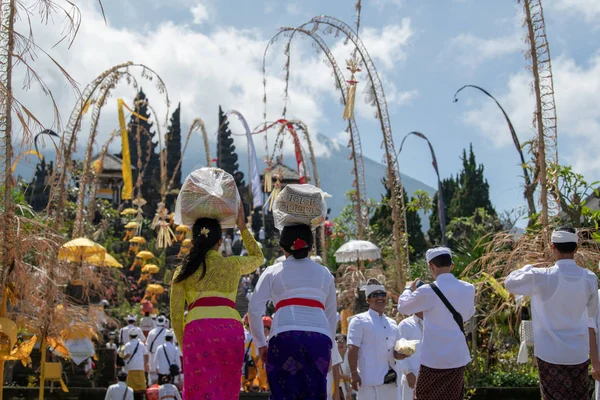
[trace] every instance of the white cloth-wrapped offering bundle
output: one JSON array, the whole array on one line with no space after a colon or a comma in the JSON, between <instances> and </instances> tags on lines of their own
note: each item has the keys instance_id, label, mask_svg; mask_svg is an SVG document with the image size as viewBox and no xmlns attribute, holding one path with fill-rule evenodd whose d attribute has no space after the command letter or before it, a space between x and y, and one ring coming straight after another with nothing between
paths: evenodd
<instances>
[{"instance_id":1,"label":"white cloth-wrapped offering bundle","mask_svg":"<svg viewBox=\"0 0 600 400\"><path fill-rule=\"evenodd\" d=\"M416 351L416 347L419 342L419 340L407 340L403 338L401 338L401 339L397 341L395 345L394 350L399 353L406 356L410 356L414 354Z\"/></svg>"},{"instance_id":2,"label":"white cloth-wrapped offering bundle","mask_svg":"<svg viewBox=\"0 0 600 400\"><path fill-rule=\"evenodd\" d=\"M309 184L291 184L286 186L276 198L273 207L274 223L276 228L281 231L286 226L297 225L302 224L311 226L313 230L324 224L327 213L327 206L325 200L325 194L321 189Z\"/></svg>"},{"instance_id":3,"label":"white cloth-wrapped offering bundle","mask_svg":"<svg viewBox=\"0 0 600 400\"><path fill-rule=\"evenodd\" d=\"M240 199L235 180L229 173L217 168L206 167L191 172L187 177L179 193L176 204L174 222L178 225L192 226L198 218L210 218L218 220L223 228L233 228L236 224L237 216Z\"/></svg>"}]
</instances>

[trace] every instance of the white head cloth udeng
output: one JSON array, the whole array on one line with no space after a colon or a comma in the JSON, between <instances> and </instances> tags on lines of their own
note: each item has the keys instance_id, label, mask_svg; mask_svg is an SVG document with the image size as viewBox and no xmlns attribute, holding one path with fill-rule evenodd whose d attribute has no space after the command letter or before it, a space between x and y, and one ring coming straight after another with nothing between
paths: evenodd
<instances>
[{"instance_id":1,"label":"white head cloth udeng","mask_svg":"<svg viewBox=\"0 0 600 400\"><path fill-rule=\"evenodd\" d=\"M426 255L426 260L428 264L432 259L433 259L441 255L448 255L452 258L452 253L450 249L446 247L438 247L427 250Z\"/></svg>"},{"instance_id":2,"label":"white head cloth udeng","mask_svg":"<svg viewBox=\"0 0 600 400\"><path fill-rule=\"evenodd\" d=\"M557 230L552 233L551 239L552 243L578 243L578 234L565 231L559 231Z\"/></svg>"},{"instance_id":3,"label":"white head cloth udeng","mask_svg":"<svg viewBox=\"0 0 600 400\"><path fill-rule=\"evenodd\" d=\"M385 292L386 291L384 286L382 285L368 285L365 287L365 291L366 297L368 297L373 293L379 291Z\"/></svg>"}]
</instances>

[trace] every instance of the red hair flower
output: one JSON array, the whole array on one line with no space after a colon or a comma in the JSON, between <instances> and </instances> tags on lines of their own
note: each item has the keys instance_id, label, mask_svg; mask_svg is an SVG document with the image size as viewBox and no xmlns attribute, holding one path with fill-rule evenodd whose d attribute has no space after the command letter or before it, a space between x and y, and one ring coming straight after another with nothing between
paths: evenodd
<instances>
[{"instance_id":1,"label":"red hair flower","mask_svg":"<svg viewBox=\"0 0 600 400\"><path fill-rule=\"evenodd\" d=\"M293 250L299 250L303 249L307 247L307 243L302 239L298 238L293 242L292 247Z\"/></svg>"}]
</instances>

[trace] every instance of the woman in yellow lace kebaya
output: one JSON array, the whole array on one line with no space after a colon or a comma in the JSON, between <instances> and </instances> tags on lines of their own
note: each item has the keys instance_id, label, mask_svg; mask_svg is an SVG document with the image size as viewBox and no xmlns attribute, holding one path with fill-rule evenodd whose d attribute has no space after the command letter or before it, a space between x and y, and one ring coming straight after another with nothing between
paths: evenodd
<instances>
[{"instance_id":1,"label":"woman in yellow lace kebaya","mask_svg":"<svg viewBox=\"0 0 600 400\"><path fill-rule=\"evenodd\" d=\"M240 277L256 270L265 261L258 244L247 229L243 210L240 206L237 224L249 256L224 258L218 251L222 241L221 224L215 219L201 218L196 221L192 229L193 237L193 245L189 254L174 275L171 291L171 310L172 326L183 351L184 399L201 399L230 400L239 398L240 384L244 354L244 331L240 316L235 307L235 299ZM184 308L186 303L188 312L184 323Z\"/></svg>"}]
</instances>

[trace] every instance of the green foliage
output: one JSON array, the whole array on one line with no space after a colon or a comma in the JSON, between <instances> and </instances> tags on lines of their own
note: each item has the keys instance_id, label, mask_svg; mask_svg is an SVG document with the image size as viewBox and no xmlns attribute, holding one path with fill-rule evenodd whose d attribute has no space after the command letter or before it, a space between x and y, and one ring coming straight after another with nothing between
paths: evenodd
<instances>
[{"instance_id":1,"label":"green foliage","mask_svg":"<svg viewBox=\"0 0 600 400\"><path fill-rule=\"evenodd\" d=\"M471 144L468 158L465 150L463 150L462 163L463 161L463 168L460 172L457 178L458 185L458 190L452 198L444 200L450 202L450 214L452 218L457 217L467 217L473 215L477 209L483 208L490 214L495 215L496 213L491 203L489 195L489 185L487 181L484 177L484 169L483 164L477 165L473 149Z\"/></svg>"},{"instance_id":2,"label":"green foliage","mask_svg":"<svg viewBox=\"0 0 600 400\"><path fill-rule=\"evenodd\" d=\"M539 380L537 374L533 373L521 373L515 372L495 371L488 374L485 374L481 377L480 386L487 387L535 387L539 385Z\"/></svg>"},{"instance_id":3,"label":"green foliage","mask_svg":"<svg viewBox=\"0 0 600 400\"><path fill-rule=\"evenodd\" d=\"M484 168L482 164L477 165L476 159L471 145L468 157L465 149L462 158L463 166L456 179L452 177L445 179L441 182L442 186L443 199L445 204L446 220L448 225L456 218L470 217L474 215L478 209L483 209L490 215L495 216L496 212L490 200L489 191L489 185L487 181L484 177ZM443 243L439 223L437 202L439 201L437 192L433 199L432 209L432 213L430 217L430 229L428 233L430 241L434 244L439 244Z\"/></svg>"},{"instance_id":4,"label":"green foliage","mask_svg":"<svg viewBox=\"0 0 600 400\"><path fill-rule=\"evenodd\" d=\"M551 193L560 206L562 224L568 224L574 226L582 226L598 228L598 224L600 221L600 211L594 211L587 206L588 197L593 194L597 197L600 197L598 190L595 187L599 185L600 181L588 183L584 176L573 171L572 166L563 166L554 164L549 167L549 176L555 178L558 183L558 187L552 190Z\"/></svg>"},{"instance_id":5,"label":"green foliage","mask_svg":"<svg viewBox=\"0 0 600 400\"><path fill-rule=\"evenodd\" d=\"M358 235L357 222L357 218L358 216L355 207L355 190L351 190L345 193L347 201L339 216L333 220L334 226L334 233L341 233L348 238L346 240L356 239ZM367 212L368 216L372 215L374 209L377 204L371 199L367 199L366 204ZM366 231L364 236L368 236L370 227L363 227Z\"/></svg>"},{"instance_id":6,"label":"green foliage","mask_svg":"<svg viewBox=\"0 0 600 400\"><path fill-rule=\"evenodd\" d=\"M406 220L409 246L411 252L410 257L411 261L415 261L416 259L424 254L427 248L427 243L422 231L421 220L418 211L421 210L428 211L431 207L431 199L427 193L420 190L415 192L415 194L409 201L406 191L403 190L404 201L406 206ZM381 248L388 244L390 238L393 234L393 225L392 210L390 204L391 193L384 180L382 182L386 188L386 195L382 197L381 201L376 207L370 220L371 229Z\"/></svg>"}]
</instances>

